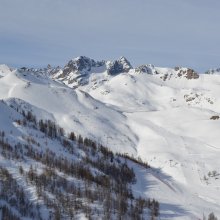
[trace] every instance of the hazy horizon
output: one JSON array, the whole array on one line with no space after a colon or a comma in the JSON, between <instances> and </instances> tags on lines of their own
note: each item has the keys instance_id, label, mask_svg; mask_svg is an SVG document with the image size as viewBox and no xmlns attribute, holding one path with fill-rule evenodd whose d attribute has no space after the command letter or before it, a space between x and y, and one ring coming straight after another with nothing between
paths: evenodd
<instances>
[{"instance_id":1,"label":"hazy horizon","mask_svg":"<svg viewBox=\"0 0 220 220\"><path fill-rule=\"evenodd\" d=\"M197 1L183 0L139 0L135 1L129 0L113 1L89 0L67 0L63 1L59 0L54 1L48 0L41 2L33 0L19 0L15 1L9 0L0 0L1 5L0 12L0 63L4 63L15 67L28 66L38 67L46 66L47 64L64 66L71 59L78 56L83 55L87 56L96 60L113 60L117 59L121 56L125 56L133 66L150 63L159 66L169 67L180 66L192 67L198 71L203 72L210 68L219 67L220 34L218 22L220 18L218 11L220 6L220 2L216 0L207 1L203 0Z\"/></svg>"}]
</instances>

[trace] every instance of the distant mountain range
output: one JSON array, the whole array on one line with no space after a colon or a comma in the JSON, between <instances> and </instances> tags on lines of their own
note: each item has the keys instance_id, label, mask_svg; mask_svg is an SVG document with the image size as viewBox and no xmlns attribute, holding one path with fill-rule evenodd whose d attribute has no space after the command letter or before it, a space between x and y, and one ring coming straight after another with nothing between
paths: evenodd
<instances>
[{"instance_id":1,"label":"distant mountain range","mask_svg":"<svg viewBox=\"0 0 220 220\"><path fill-rule=\"evenodd\" d=\"M63 68L50 66L40 69L24 67L17 69L0 64L0 218L11 219L146 219L200 219L212 212L220 218L220 135L220 69L214 69L202 74L190 68L183 67L165 68L148 64L135 67L124 57L114 61L96 61L83 55L69 61Z\"/></svg>"}]
</instances>

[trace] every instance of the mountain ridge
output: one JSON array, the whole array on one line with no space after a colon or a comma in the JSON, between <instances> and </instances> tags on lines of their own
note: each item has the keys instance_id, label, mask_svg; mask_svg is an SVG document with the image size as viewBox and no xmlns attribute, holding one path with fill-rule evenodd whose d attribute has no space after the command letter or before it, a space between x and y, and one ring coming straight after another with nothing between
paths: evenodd
<instances>
[{"instance_id":1,"label":"mountain ridge","mask_svg":"<svg viewBox=\"0 0 220 220\"><path fill-rule=\"evenodd\" d=\"M32 112L38 120L49 120L64 128L67 133L72 131L107 147L114 152L128 155L148 163L154 171L147 172L132 164L139 182L131 188L138 194L148 198L155 198L160 204L160 214L162 219L191 219L202 218L202 212L207 216L211 211L219 215L219 169L220 165L218 159L220 150L218 146L220 142L219 133L220 100L219 95L220 76L213 74L198 74L189 68L163 68L150 65L145 65L139 68L134 68L124 65L125 71L115 74L108 74L105 64L100 66L90 60L84 63L85 68L79 63L77 67L83 74L69 71L66 75L73 77L74 83L68 83L68 79L59 78L59 73L62 74L63 69L49 66L43 69L27 68L15 69L4 73L0 79L0 99L16 111L21 110ZM18 125L10 117L10 110L3 111L0 120L1 129L5 130L9 139L22 139L22 135L15 137L21 127L11 128ZM51 145L57 146L54 141L48 139ZM8 130L6 124L12 124ZM59 154L65 153L60 149ZM80 80L86 80L82 84ZM5 168L8 162L3 164Z\"/></svg>"}]
</instances>

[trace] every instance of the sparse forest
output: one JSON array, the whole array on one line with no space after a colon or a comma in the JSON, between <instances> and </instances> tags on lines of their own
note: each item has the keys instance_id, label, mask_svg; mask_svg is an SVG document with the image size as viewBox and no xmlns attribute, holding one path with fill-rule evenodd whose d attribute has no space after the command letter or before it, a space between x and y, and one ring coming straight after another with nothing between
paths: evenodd
<instances>
[{"instance_id":1,"label":"sparse forest","mask_svg":"<svg viewBox=\"0 0 220 220\"><path fill-rule=\"evenodd\" d=\"M115 154L107 148L97 143L90 139L74 133L66 134L65 130L50 120L37 120L35 116L29 111L28 112L22 111L21 114L24 118L15 120L18 126L35 131L35 135L24 135L21 141L13 144L8 140L7 135L4 131L0 131L0 150L1 156L9 161L14 161L18 164L20 164L17 168L17 174L13 175L6 167L0 167L0 211L1 219L6 220L17 220L25 218L44 220L45 219L76 219L82 212L89 219L145 219L147 215L150 219L156 219L159 215L159 202L153 199L136 198L132 191L132 184L136 184L136 177L134 171L128 164L128 160L149 170L150 166L138 159L122 154ZM35 193L35 199L31 199L24 187L32 187ZM54 146L48 146L52 143L63 147L63 153L57 153ZM43 145L37 139L40 134L42 140L48 140Z\"/></svg>"}]
</instances>

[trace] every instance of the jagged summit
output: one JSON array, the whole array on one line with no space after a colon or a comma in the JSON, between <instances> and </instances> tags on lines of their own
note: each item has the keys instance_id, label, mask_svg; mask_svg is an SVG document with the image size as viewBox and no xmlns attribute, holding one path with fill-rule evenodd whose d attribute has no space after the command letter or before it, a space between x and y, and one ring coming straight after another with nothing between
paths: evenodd
<instances>
[{"instance_id":1,"label":"jagged summit","mask_svg":"<svg viewBox=\"0 0 220 220\"><path fill-rule=\"evenodd\" d=\"M63 70L63 74L66 75L72 72L80 74L85 73L91 71L92 68L104 66L109 74L117 74L123 72L127 72L131 69L133 68L129 61L124 57L122 55L118 60L110 61L103 61L105 60L100 61L96 61L93 59L89 58L85 56L80 56L71 60L65 65Z\"/></svg>"},{"instance_id":2,"label":"jagged summit","mask_svg":"<svg viewBox=\"0 0 220 220\"><path fill-rule=\"evenodd\" d=\"M107 62L107 70L110 75L113 75L125 72L127 72L131 69L133 68L129 61L124 57L123 56L121 57L117 60L111 62Z\"/></svg>"},{"instance_id":3,"label":"jagged summit","mask_svg":"<svg viewBox=\"0 0 220 220\"><path fill-rule=\"evenodd\" d=\"M118 59L119 60L109 61L104 61L106 60L99 61L95 61L95 60L85 56L80 56L70 60L64 67L62 70L60 69L57 71L53 71L53 78L61 80L65 83L74 87L81 85L84 85L88 83L91 76L96 73L102 73L106 76L114 76L121 73L127 73L133 68L129 61L124 57L123 56Z\"/></svg>"},{"instance_id":4,"label":"jagged summit","mask_svg":"<svg viewBox=\"0 0 220 220\"><path fill-rule=\"evenodd\" d=\"M64 66L63 73L65 75L70 73L73 72L80 74L82 72L80 71L86 72L90 71L92 67L99 67L104 65L105 63L105 61L95 61L92 59L85 56L80 56L71 60Z\"/></svg>"},{"instance_id":5,"label":"jagged summit","mask_svg":"<svg viewBox=\"0 0 220 220\"><path fill-rule=\"evenodd\" d=\"M146 64L148 65L142 65L135 68L135 72L140 73L154 74L158 74L157 70L156 72L155 66L151 64Z\"/></svg>"}]
</instances>

